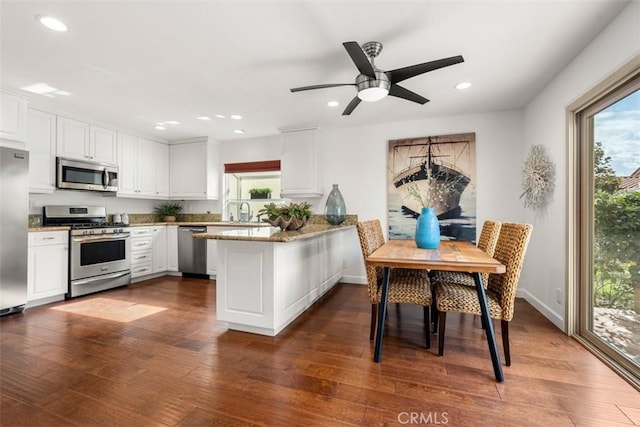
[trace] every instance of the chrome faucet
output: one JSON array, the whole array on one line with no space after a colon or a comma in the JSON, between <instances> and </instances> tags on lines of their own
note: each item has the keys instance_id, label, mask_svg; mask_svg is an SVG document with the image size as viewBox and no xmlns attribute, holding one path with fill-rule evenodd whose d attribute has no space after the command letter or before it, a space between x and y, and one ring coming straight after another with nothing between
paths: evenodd
<instances>
[{"instance_id":1,"label":"chrome faucet","mask_svg":"<svg viewBox=\"0 0 640 427\"><path fill-rule=\"evenodd\" d=\"M252 216L251 213L250 206L248 202L245 201L241 203L240 204L238 208L238 221L243 222L250 222ZM247 211L243 213L243 208L246 204Z\"/></svg>"}]
</instances>

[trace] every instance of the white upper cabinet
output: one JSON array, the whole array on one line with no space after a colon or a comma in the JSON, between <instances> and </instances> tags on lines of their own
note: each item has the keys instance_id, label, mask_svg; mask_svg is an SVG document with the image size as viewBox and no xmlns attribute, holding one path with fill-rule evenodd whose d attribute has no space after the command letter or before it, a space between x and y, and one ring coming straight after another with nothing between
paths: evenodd
<instances>
[{"instance_id":1,"label":"white upper cabinet","mask_svg":"<svg viewBox=\"0 0 640 427\"><path fill-rule=\"evenodd\" d=\"M57 156L106 163L117 164L117 145L116 132L113 130L72 119L66 117L58 116L57 121Z\"/></svg>"},{"instance_id":2,"label":"white upper cabinet","mask_svg":"<svg viewBox=\"0 0 640 427\"><path fill-rule=\"evenodd\" d=\"M116 164L117 162L117 144L116 131L114 130L92 125L90 126L89 155L91 160L100 162Z\"/></svg>"},{"instance_id":3,"label":"white upper cabinet","mask_svg":"<svg viewBox=\"0 0 640 427\"><path fill-rule=\"evenodd\" d=\"M159 198L165 199L169 197L170 176L170 153L168 145L159 143L153 143L153 151L154 165L147 163L147 167L152 167L155 172L155 183L156 197Z\"/></svg>"},{"instance_id":4,"label":"white upper cabinet","mask_svg":"<svg viewBox=\"0 0 640 427\"><path fill-rule=\"evenodd\" d=\"M79 121L59 116L57 118L57 155L61 157L67 157L76 159L89 160L88 148L89 142L89 124Z\"/></svg>"},{"instance_id":5,"label":"white upper cabinet","mask_svg":"<svg viewBox=\"0 0 640 427\"><path fill-rule=\"evenodd\" d=\"M118 132L118 145L119 185L118 196L127 197L163 199L168 198L169 152L169 148L166 144Z\"/></svg>"},{"instance_id":6,"label":"white upper cabinet","mask_svg":"<svg viewBox=\"0 0 640 427\"><path fill-rule=\"evenodd\" d=\"M27 98L4 91L0 91L0 140L3 145L11 146L15 148L23 148L26 136Z\"/></svg>"},{"instance_id":7,"label":"white upper cabinet","mask_svg":"<svg viewBox=\"0 0 640 427\"><path fill-rule=\"evenodd\" d=\"M119 132L117 137L118 141L118 196L137 196L138 189L137 178L137 160L138 138L134 136Z\"/></svg>"},{"instance_id":8,"label":"white upper cabinet","mask_svg":"<svg viewBox=\"0 0 640 427\"><path fill-rule=\"evenodd\" d=\"M219 198L219 143L200 138L199 139L177 142L170 146L170 199L204 200L211 199L215 200Z\"/></svg>"},{"instance_id":9,"label":"white upper cabinet","mask_svg":"<svg viewBox=\"0 0 640 427\"><path fill-rule=\"evenodd\" d=\"M28 108L27 117L27 127L26 148L29 152L29 189L30 193L50 193L54 191L55 187L56 126L56 116L50 113L32 108Z\"/></svg>"},{"instance_id":10,"label":"white upper cabinet","mask_svg":"<svg viewBox=\"0 0 640 427\"><path fill-rule=\"evenodd\" d=\"M140 195L152 197L156 197L156 188L155 184L156 174L156 163L154 147L157 143L146 139L140 138L138 139L137 162L138 191Z\"/></svg>"},{"instance_id":11,"label":"white upper cabinet","mask_svg":"<svg viewBox=\"0 0 640 427\"><path fill-rule=\"evenodd\" d=\"M316 130L285 133L282 136L282 145L283 149L281 167L282 197L288 197L292 198L303 197L321 197L323 193L322 188L322 182L318 160L318 149L320 136Z\"/></svg>"}]
</instances>

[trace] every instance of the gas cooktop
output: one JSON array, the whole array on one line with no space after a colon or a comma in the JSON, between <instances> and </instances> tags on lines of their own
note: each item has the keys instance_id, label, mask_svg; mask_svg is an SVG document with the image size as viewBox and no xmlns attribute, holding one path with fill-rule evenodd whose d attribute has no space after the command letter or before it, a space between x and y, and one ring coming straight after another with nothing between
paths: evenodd
<instances>
[{"instance_id":1,"label":"gas cooktop","mask_svg":"<svg viewBox=\"0 0 640 427\"><path fill-rule=\"evenodd\" d=\"M102 206L45 206L43 214L43 224L46 226L67 226L71 228L73 235L111 234L123 232L123 228L128 227L128 224L111 222L107 222L106 207Z\"/></svg>"}]
</instances>

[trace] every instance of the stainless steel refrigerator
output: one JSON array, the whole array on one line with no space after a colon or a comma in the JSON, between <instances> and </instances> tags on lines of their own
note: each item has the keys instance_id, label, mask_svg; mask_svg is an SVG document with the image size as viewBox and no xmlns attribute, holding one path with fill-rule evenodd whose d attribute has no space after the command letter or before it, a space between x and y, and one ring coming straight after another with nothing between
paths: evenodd
<instances>
[{"instance_id":1,"label":"stainless steel refrigerator","mask_svg":"<svg viewBox=\"0 0 640 427\"><path fill-rule=\"evenodd\" d=\"M27 300L27 267L28 255L27 251L28 237L28 187L29 183L28 172L29 157L27 151L4 147L0 147L0 315L24 310Z\"/></svg>"}]
</instances>

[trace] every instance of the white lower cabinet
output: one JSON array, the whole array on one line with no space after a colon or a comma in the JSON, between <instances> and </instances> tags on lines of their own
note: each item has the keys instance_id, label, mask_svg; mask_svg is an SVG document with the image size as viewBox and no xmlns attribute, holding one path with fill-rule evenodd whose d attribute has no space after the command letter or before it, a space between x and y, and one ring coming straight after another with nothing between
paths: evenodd
<instances>
[{"instance_id":1,"label":"white lower cabinet","mask_svg":"<svg viewBox=\"0 0 640 427\"><path fill-rule=\"evenodd\" d=\"M131 230L131 277L132 279L153 273L152 258L153 227L136 227Z\"/></svg>"},{"instance_id":2,"label":"white lower cabinet","mask_svg":"<svg viewBox=\"0 0 640 427\"><path fill-rule=\"evenodd\" d=\"M28 302L27 306L31 307L46 303L64 299L64 295L68 289L68 231L52 231L48 232L28 232L28 275L27 279L28 289L27 294Z\"/></svg>"},{"instance_id":3,"label":"white lower cabinet","mask_svg":"<svg viewBox=\"0 0 640 427\"><path fill-rule=\"evenodd\" d=\"M216 286L216 319L228 322L228 328L236 330L272 336L276 335L342 279L343 239L346 230L321 234L304 239L287 242L270 242L239 240L217 240L219 261L217 269Z\"/></svg>"},{"instance_id":4,"label":"white lower cabinet","mask_svg":"<svg viewBox=\"0 0 640 427\"><path fill-rule=\"evenodd\" d=\"M152 251L152 271L155 273L167 271L167 226L153 226Z\"/></svg>"},{"instance_id":5,"label":"white lower cabinet","mask_svg":"<svg viewBox=\"0 0 640 427\"><path fill-rule=\"evenodd\" d=\"M177 271L177 231L175 242L171 242L171 246L175 247L176 266L175 270L170 270L169 263L168 239L167 226L163 225L155 225L157 226L139 227L131 227L131 277L134 279L156 273L162 273L168 271ZM173 228L178 229L174 226L170 226Z\"/></svg>"},{"instance_id":6,"label":"white lower cabinet","mask_svg":"<svg viewBox=\"0 0 640 427\"><path fill-rule=\"evenodd\" d=\"M218 258L217 247L217 241L213 239L207 239L206 243L207 257L207 274L211 276L216 276L217 272L217 262ZM212 233L221 229L231 229L229 228L223 227L207 226L207 233Z\"/></svg>"},{"instance_id":7,"label":"white lower cabinet","mask_svg":"<svg viewBox=\"0 0 640 427\"><path fill-rule=\"evenodd\" d=\"M217 276L217 262L218 258L217 247L217 241L212 239L207 239L206 245L207 253L207 274L211 276Z\"/></svg>"},{"instance_id":8,"label":"white lower cabinet","mask_svg":"<svg viewBox=\"0 0 640 427\"><path fill-rule=\"evenodd\" d=\"M178 226L173 225L169 225L167 228L167 270L173 272L178 272Z\"/></svg>"}]
</instances>

